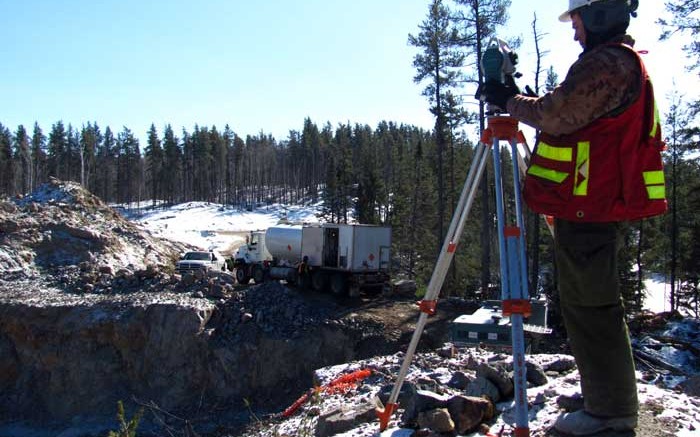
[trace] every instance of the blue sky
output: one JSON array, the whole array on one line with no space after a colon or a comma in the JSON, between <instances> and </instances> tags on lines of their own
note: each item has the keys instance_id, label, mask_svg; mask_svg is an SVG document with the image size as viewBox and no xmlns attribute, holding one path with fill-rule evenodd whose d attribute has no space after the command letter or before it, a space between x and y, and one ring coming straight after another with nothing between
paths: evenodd
<instances>
[{"instance_id":1,"label":"blue sky","mask_svg":"<svg viewBox=\"0 0 700 437\"><path fill-rule=\"evenodd\" d=\"M412 61L417 50L407 44L408 33L416 33L428 10L429 0L356 0L348 3L335 0L262 0L253 2L236 0L170 1L0 0L0 122L14 132L20 123L30 129L37 120L46 133L58 119L79 127L91 120L118 133L126 125L143 141L151 122L161 131L167 122L179 133L183 127L191 131L195 125L223 128L227 123L242 137L264 131L283 141L291 130L301 130L305 116L320 125L328 121L334 126L346 122L376 125L381 119L431 128L433 124L426 99L420 95L423 86L414 84ZM566 7L566 0L514 0L509 25L500 33L504 36L522 35L527 43L519 50L524 84L532 80L528 72L534 68L534 55L529 43L533 13L537 11L539 28L546 33L542 44L549 52L544 65L554 64L561 78L580 51L568 23L559 23L556 18ZM654 78L660 100L669 91L673 80L688 81L682 67L687 64L678 49L682 41L660 44L653 21L663 10L663 2L644 0L630 32L639 40L638 48L650 49L646 62Z\"/></svg>"}]
</instances>

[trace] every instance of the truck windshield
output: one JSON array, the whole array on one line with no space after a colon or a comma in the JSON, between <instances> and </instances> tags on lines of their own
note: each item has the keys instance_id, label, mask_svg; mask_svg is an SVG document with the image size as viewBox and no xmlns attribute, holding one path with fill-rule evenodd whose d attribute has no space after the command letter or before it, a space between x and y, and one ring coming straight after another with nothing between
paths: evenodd
<instances>
[{"instance_id":1,"label":"truck windshield","mask_svg":"<svg viewBox=\"0 0 700 437\"><path fill-rule=\"evenodd\" d=\"M211 254L207 252L190 252L186 254L185 253L184 259L187 260L200 260L207 261L211 260Z\"/></svg>"}]
</instances>

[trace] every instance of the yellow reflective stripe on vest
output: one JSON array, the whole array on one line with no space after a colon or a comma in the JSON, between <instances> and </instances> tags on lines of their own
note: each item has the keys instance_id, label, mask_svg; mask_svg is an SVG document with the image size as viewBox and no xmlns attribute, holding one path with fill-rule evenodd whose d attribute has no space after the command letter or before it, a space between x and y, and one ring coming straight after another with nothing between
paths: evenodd
<instances>
[{"instance_id":1,"label":"yellow reflective stripe on vest","mask_svg":"<svg viewBox=\"0 0 700 437\"><path fill-rule=\"evenodd\" d=\"M658 107L655 100L654 101L654 118L652 128L649 134L650 137L653 138L656 136L658 129L660 125L660 119L659 114Z\"/></svg>"},{"instance_id":2,"label":"yellow reflective stripe on vest","mask_svg":"<svg viewBox=\"0 0 700 437\"><path fill-rule=\"evenodd\" d=\"M538 165L531 165L528 170L527 173L531 175L536 176L555 182L560 183L564 181L568 177L568 173L556 171L557 170L548 169Z\"/></svg>"},{"instance_id":3,"label":"yellow reflective stripe on vest","mask_svg":"<svg viewBox=\"0 0 700 437\"><path fill-rule=\"evenodd\" d=\"M660 200L665 199L665 178L663 170L656 170L654 171L647 171L643 173L644 182L646 186L649 199L654 200Z\"/></svg>"},{"instance_id":4,"label":"yellow reflective stripe on vest","mask_svg":"<svg viewBox=\"0 0 700 437\"><path fill-rule=\"evenodd\" d=\"M664 172L661 170L657 170L655 171L649 171L643 172L643 174L645 185L664 184L665 182Z\"/></svg>"},{"instance_id":5,"label":"yellow reflective stripe on vest","mask_svg":"<svg viewBox=\"0 0 700 437\"><path fill-rule=\"evenodd\" d=\"M661 200L665 199L665 185L654 185L652 186L647 186L647 192L650 200Z\"/></svg>"},{"instance_id":6,"label":"yellow reflective stripe on vest","mask_svg":"<svg viewBox=\"0 0 700 437\"><path fill-rule=\"evenodd\" d=\"M537 145L536 154L544 158L556 161L567 162L573 161L572 160L573 153L572 148L562 147L554 147L545 143L541 142Z\"/></svg>"},{"instance_id":7,"label":"yellow reflective stripe on vest","mask_svg":"<svg viewBox=\"0 0 700 437\"><path fill-rule=\"evenodd\" d=\"M588 184L590 171L590 142L579 142L577 145L577 154L573 192L574 196L583 196L587 195Z\"/></svg>"}]
</instances>

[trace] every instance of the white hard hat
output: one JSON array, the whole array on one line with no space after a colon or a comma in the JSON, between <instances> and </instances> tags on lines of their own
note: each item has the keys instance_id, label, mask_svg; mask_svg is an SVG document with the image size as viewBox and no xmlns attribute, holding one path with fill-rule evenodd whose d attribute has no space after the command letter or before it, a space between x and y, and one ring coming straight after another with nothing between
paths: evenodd
<instances>
[{"instance_id":1,"label":"white hard hat","mask_svg":"<svg viewBox=\"0 0 700 437\"><path fill-rule=\"evenodd\" d=\"M587 6L591 4L602 0L569 0L569 6L567 10L559 16L559 21L566 22L571 21L571 17L570 14L572 11L582 7Z\"/></svg>"}]
</instances>

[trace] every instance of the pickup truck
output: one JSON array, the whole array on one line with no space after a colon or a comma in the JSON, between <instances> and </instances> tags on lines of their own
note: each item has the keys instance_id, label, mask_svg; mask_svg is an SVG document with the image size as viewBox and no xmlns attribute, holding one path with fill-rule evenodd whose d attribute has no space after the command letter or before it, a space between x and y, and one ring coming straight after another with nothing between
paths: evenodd
<instances>
[{"instance_id":1,"label":"pickup truck","mask_svg":"<svg viewBox=\"0 0 700 437\"><path fill-rule=\"evenodd\" d=\"M190 251L185 253L181 259L177 262L176 269L179 273L191 272L197 270L203 270L207 271L212 270L225 270L225 258L216 252L214 251Z\"/></svg>"}]
</instances>

